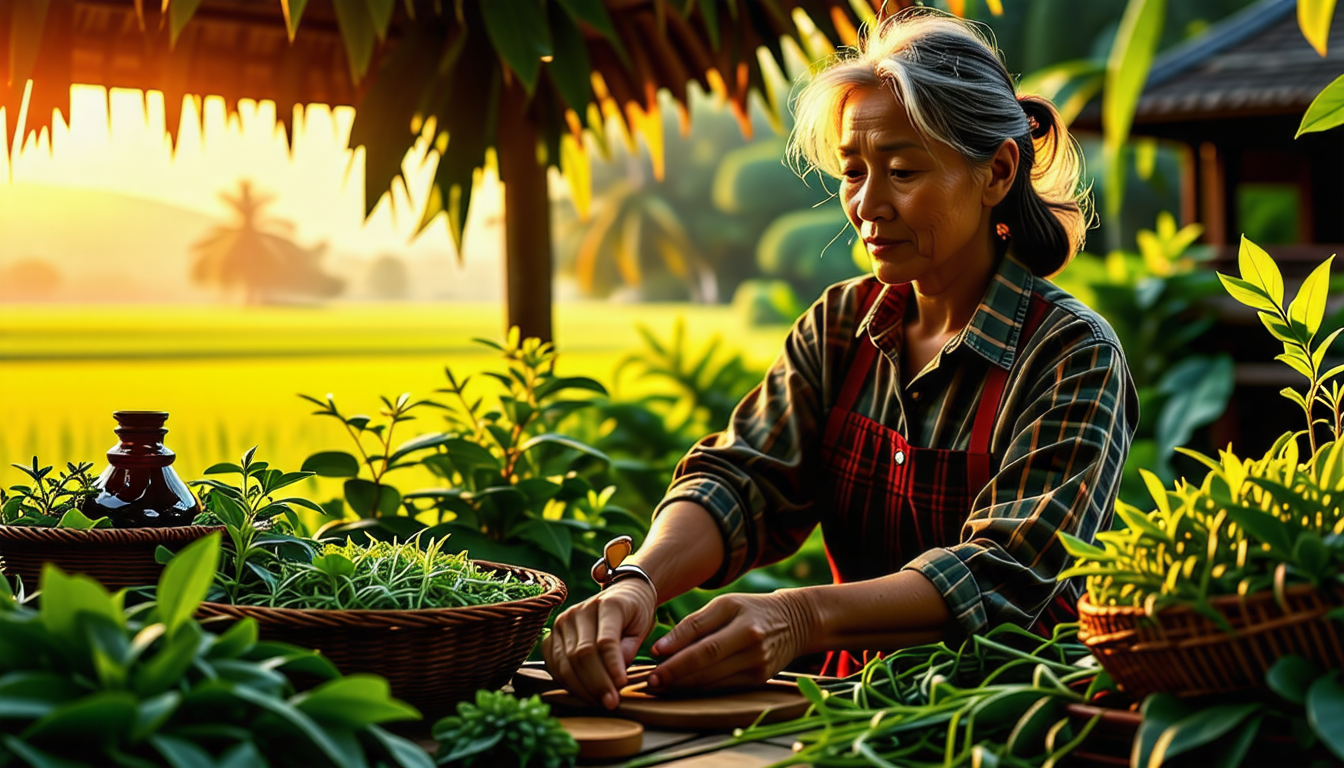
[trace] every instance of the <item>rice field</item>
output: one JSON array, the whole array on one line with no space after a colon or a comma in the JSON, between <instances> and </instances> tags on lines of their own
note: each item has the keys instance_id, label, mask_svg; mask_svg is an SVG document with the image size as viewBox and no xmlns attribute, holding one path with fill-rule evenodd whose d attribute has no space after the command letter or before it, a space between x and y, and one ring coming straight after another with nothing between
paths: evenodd
<instances>
[{"instance_id":1,"label":"rice field","mask_svg":"<svg viewBox=\"0 0 1344 768\"><path fill-rule=\"evenodd\" d=\"M102 468L106 450L115 443L113 410L151 409L169 411L167 445L178 454L177 469L185 479L197 479L210 464L235 458L252 445L260 446L258 455L283 468L296 469L313 451L349 449L348 437L334 420L309 415L313 408L296 394L333 395L343 412L377 414L380 395L428 396L445 384L445 364L460 375L499 365L497 354L470 341L474 337L501 338L503 307L484 304L374 304L309 307L0 305L0 485L10 486L22 476L8 465L38 457L45 465L87 460ZM699 351L715 332L759 367L769 363L788 329L782 327L752 328L743 324L729 306L573 304L558 305L555 331L561 374L595 377L611 388L614 368L623 355L643 347L635 325L642 322L660 338L669 339L676 319L685 318L689 350ZM406 424L395 442L442 428L436 420ZM637 391L637 381L617 382L617 393ZM335 496L339 491L313 486L308 492Z\"/></svg>"}]
</instances>

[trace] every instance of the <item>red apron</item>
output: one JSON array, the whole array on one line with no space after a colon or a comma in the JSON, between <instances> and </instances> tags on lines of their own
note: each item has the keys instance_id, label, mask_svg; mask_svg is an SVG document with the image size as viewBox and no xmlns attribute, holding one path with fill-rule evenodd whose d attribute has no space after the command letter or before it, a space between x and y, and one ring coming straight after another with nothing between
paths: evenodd
<instances>
[{"instance_id":1,"label":"red apron","mask_svg":"<svg viewBox=\"0 0 1344 768\"><path fill-rule=\"evenodd\" d=\"M824 471L833 511L821 521L824 538L835 584L872 579L898 572L905 564L929 549L961 543L961 534L976 495L988 484L993 464L990 441L1008 371L991 365L975 415L968 451L912 447L900 433L852 410L878 351L866 333L848 371L837 402L829 412L823 446ZM1063 595L1056 595L1033 627L1046 638L1056 623L1076 620L1076 610ZM845 676L858 672L874 652L865 651L862 660L845 651L828 654L822 674ZM1021 349L1039 327L1049 305L1034 293L1018 344ZM871 287L858 316L863 319L882 291L880 283ZM887 301L903 301L894 291L889 291Z\"/></svg>"}]
</instances>

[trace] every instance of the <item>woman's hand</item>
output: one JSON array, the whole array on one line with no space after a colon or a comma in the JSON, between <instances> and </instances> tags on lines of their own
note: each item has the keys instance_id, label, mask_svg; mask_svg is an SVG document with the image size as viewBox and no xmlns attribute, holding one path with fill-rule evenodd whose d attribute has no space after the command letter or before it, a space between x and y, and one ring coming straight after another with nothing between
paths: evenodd
<instances>
[{"instance_id":1,"label":"woman's hand","mask_svg":"<svg viewBox=\"0 0 1344 768\"><path fill-rule=\"evenodd\" d=\"M800 588L765 594L730 594L717 597L702 609L684 619L670 632L655 643L652 649L655 654L669 657L652 672L648 684L650 689L708 689L759 685L772 677L798 656L809 651L816 624L816 614Z\"/></svg>"},{"instance_id":2,"label":"woman's hand","mask_svg":"<svg viewBox=\"0 0 1344 768\"><path fill-rule=\"evenodd\" d=\"M552 632L541 644L547 668L556 681L585 702L613 709L619 704L619 689L627 683L625 670L633 660L640 646L655 624L657 596L652 586L642 579L628 578L616 583L593 597L566 610L555 622Z\"/></svg>"}]
</instances>

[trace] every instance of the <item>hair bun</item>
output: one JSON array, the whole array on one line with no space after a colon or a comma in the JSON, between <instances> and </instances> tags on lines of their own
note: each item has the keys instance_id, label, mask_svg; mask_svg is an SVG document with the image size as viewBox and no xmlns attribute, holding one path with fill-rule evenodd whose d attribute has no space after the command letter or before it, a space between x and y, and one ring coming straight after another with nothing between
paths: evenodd
<instances>
[{"instance_id":1,"label":"hair bun","mask_svg":"<svg viewBox=\"0 0 1344 768\"><path fill-rule=\"evenodd\" d=\"M1035 141L1047 137L1055 127L1056 114L1041 97L1030 94L1018 95L1018 100L1028 121L1030 134Z\"/></svg>"}]
</instances>

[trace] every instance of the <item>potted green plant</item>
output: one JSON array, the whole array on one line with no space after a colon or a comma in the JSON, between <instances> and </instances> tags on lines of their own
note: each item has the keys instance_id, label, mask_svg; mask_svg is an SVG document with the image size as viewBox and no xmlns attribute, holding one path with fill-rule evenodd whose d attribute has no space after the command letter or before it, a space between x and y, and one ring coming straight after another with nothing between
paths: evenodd
<instances>
[{"instance_id":1,"label":"potted green plant","mask_svg":"<svg viewBox=\"0 0 1344 768\"><path fill-rule=\"evenodd\" d=\"M0 562L6 575L17 578L25 587L35 586L45 563L53 563L64 571L89 575L109 589L150 585L156 582L162 567L154 555L160 546L177 548L220 528L185 526L142 528L115 528L111 520L89 509L89 501L99 493L90 462L68 463L63 471L42 464L35 455L30 465L11 465L26 475L29 481L0 490Z\"/></svg>"},{"instance_id":2,"label":"potted green plant","mask_svg":"<svg viewBox=\"0 0 1344 768\"><path fill-rule=\"evenodd\" d=\"M1271 256L1244 238L1238 259L1241 277L1219 276L1233 298L1256 309L1268 330L1285 345L1280 359L1306 378L1306 393L1287 388L1281 393L1303 409L1306 429L1286 432L1262 458L1242 459L1229 448L1216 459L1182 449L1210 470L1200 482L1179 479L1168 489L1152 472L1142 472L1155 506L1147 511L1119 502L1115 512L1125 527L1097 534L1098 546L1062 534L1064 545L1077 563L1060 577L1086 576L1087 590L1079 605L1082 638L1117 681L1134 696L1156 691L1193 695L1262 687L1270 667L1278 657L1294 653L1328 670L1344 665L1344 651L1336 624L1344 598L1344 442L1341 438L1341 366L1325 369L1325 356L1340 330L1317 340L1324 312L1330 261L1323 263L1305 280L1296 298L1285 307L1283 280ZM1318 431L1329 432L1331 439L1318 445ZM1318 420L1318 410L1331 414Z\"/></svg>"},{"instance_id":3,"label":"potted green plant","mask_svg":"<svg viewBox=\"0 0 1344 768\"><path fill-rule=\"evenodd\" d=\"M211 475L236 475L237 485L216 479L200 482L206 513L224 524L230 546L200 611L202 615L256 621L262 637L317 649L345 673L372 673L387 678L395 694L427 712L439 713L482 688L501 687L531 651L551 612L565 598L565 585L554 576L522 567L470 560L465 552L445 552L443 539L429 541L423 533L408 541L310 539L293 535L292 527L301 525L288 506L294 500L273 498L290 476L266 467L248 452L239 463L211 467Z\"/></svg>"}]
</instances>

